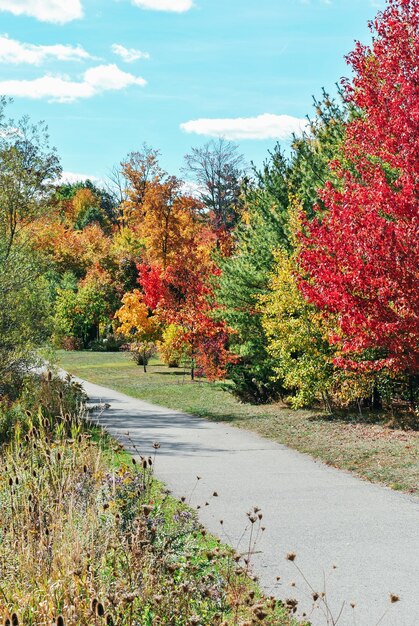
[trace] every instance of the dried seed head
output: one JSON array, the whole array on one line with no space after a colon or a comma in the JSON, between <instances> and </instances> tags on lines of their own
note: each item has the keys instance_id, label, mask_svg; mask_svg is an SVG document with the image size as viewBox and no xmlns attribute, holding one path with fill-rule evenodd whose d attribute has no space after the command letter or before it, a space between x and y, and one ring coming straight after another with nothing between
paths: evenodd
<instances>
[{"instance_id":1,"label":"dried seed head","mask_svg":"<svg viewBox=\"0 0 419 626\"><path fill-rule=\"evenodd\" d=\"M291 552L286 555L286 560L293 562L296 558L296 554L292 552Z\"/></svg>"},{"instance_id":2,"label":"dried seed head","mask_svg":"<svg viewBox=\"0 0 419 626\"><path fill-rule=\"evenodd\" d=\"M390 593L390 602L392 603L396 603L400 601L400 597L398 595Z\"/></svg>"},{"instance_id":3,"label":"dried seed head","mask_svg":"<svg viewBox=\"0 0 419 626\"><path fill-rule=\"evenodd\" d=\"M143 505L143 512L145 517L148 517L152 510L152 507L148 505Z\"/></svg>"}]
</instances>

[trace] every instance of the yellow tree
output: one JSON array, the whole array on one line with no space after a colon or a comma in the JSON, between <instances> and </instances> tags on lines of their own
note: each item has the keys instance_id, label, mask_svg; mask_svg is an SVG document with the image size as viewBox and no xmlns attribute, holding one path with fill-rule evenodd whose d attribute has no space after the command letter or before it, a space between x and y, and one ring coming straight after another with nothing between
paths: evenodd
<instances>
[{"instance_id":1,"label":"yellow tree","mask_svg":"<svg viewBox=\"0 0 419 626\"><path fill-rule=\"evenodd\" d=\"M115 315L115 319L119 321L118 332L126 337L129 341L129 349L138 364L142 364L145 372L148 361L151 355L155 350L155 341L159 338L160 332L160 322L158 316L149 314L149 309L143 301L141 292L137 289L125 294L122 300L122 305Z\"/></svg>"}]
</instances>

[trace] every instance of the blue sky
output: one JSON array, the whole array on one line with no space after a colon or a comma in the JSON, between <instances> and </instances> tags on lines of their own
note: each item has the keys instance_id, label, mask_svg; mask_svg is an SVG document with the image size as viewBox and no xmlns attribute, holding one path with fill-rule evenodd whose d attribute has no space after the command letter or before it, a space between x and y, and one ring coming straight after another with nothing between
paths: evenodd
<instances>
[{"instance_id":1,"label":"blue sky","mask_svg":"<svg viewBox=\"0 0 419 626\"><path fill-rule=\"evenodd\" d=\"M101 178L130 151L138 149L144 141L161 150L163 166L172 173L178 173L184 155L192 146L199 145L220 134L236 140L248 160L260 164L278 139L286 143L288 134L302 125L300 121L311 109L312 95L320 95L322 86L333 92L336 81L349 72L343 57L352 49L354 40L369 41L368 21L382 4L375 0L0 0L0 92L15 97L9 112L15 117L28 113L33 120L44 119L49 126L52 143L59 149L64 171Z\"/></svg>"}]
</instances>

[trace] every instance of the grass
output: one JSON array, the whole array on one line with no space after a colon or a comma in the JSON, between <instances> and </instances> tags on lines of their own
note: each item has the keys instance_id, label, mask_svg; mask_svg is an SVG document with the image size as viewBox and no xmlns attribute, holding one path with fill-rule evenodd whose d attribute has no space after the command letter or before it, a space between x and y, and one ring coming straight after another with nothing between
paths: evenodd
<instances>
[{"instance_id":1,"label":"grass","mask_svg":"<svg viewBox=\"0 0 419 626\"><path fill-rule=\"evenodd\" d=\"M312 456L338 468L350 471L364 479L384 484L394 489L419 494L419 432L390 429L385 423L367 415L362 421L358 415L328 416L317 411L295 411L281 404L255 406L238 402L220 383L210 383L203 381L192 383L182 371L167 368L157 359L153 359L146 374L123 353L66 352L60 351L57 356L59 365L74 375L113 389L134 397L216 421L229 423L250 430Z\"/></svg>"},{"instance_id":2,"label":"grass","mask_svg":"<svg viewBox=\"0 0 419 626\"><path fill-rule=\"evenodd\" d=\"M0 539L0 624L18 626L137 626L230 626L261 623L267 626L291 626L297 624L278 600L263 597L250 577L246 562L204 530L192 509L168 495L164 487L153 478L153 459L133 460L114 439L85 420L83 413L69 413L66 400L70 395L70 385L56 379L47 378L40 381L35 393L38 399L29 403L30 410L4 404L0 408L0 426L6 420L3 443L0 452L0 506L2 513ZM15 422L10 424L11 409Z\"/></svg>"}]
</instances>

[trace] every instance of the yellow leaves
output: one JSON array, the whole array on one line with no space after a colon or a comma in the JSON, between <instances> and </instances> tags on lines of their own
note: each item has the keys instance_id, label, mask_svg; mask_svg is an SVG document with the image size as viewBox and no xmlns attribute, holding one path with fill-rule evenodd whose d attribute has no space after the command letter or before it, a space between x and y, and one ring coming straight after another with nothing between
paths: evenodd
<instances>
[{"instance_id":1,"label":"yellow leaves","mask_svg":"<svg viewBox=\"0 0 419 626\"><path fill-rule=\"evenodd\" d=\"M310 403L328 389L332 367L330 351L327 343L324 338L325 332L323 320L316 309L305 301L298 288L294 257L279 249L275 254L276 263L270 284L271 292L260 299L260 309L263 315L262 321L268 340L268 350L275 361L275 369L279 378L283 380L284 386L295 392L290 400L294 407L298 408Z\"/></svg>"},{"instance_id":2,"label":"yellow leaves","mask_svg":"<svg viewBox=\"0 0 419 626\"><path fill-rule=\"evenodd\" d=\"M137 289L125 294L122 300L122 307L116 313L114 318L120 322L118 332L126 336L139 341L153 340L157 337L160 327L159 318L155 315L150 316L148 308L142 300L142 293Z\"/></svg>"},{"instance_id":3,"label":"yellow leaves","mask_svg":"<svg viewBox=\"0 0 419 626\"><path fill-rule=\"evenodd\" d=\"M141 258L145 245L144 239L143 239L131 229L127 227L123 227L119 231L115 233L112 239L111 250L112 254L119 258L127 257L137 259Z\"/></svg>"},{"instance_id":4,"label":"yellow leaves","mask_svg":"<svg viewBox=\"0 0 419 626\"><path fill-rule=\"evenodd\" d=\"M76 193L72 200L72 204L74 209L74 213L75 221L82 215L91 207L100 207L100 201L97 197L90 189L86 188L80 188Z\"/></svg>"}]
</instances>

